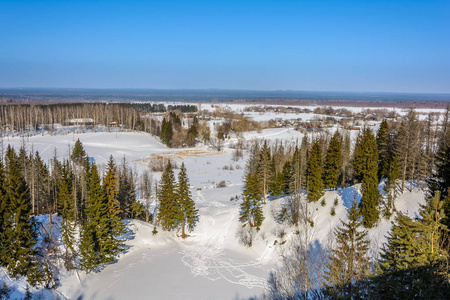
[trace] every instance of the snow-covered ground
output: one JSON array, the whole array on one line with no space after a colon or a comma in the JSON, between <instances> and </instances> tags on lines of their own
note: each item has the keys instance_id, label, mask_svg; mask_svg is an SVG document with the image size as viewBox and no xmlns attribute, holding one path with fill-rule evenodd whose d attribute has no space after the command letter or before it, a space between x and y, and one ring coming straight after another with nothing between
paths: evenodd
<instances>
[{"instance_id":1,"label":"snow-covered ground","mask_svg":"<svg viewBox=\"0 0 450 300\"><path fill-rule=\"evenodd\" d=\"M201 103L200 109L212 112L219 107L227 109L234 112L243 113L257 121L265 121L272 120L276 118L289 119L295 119L300 118L304 121L321 115L310 113L276 113L278 112L263 113L247 111L245 110L251 107L274 107L272 108L281 107L285 107L286 105L245 104L232 103L227 104ZM409 109L394 107L372 107L330 106L336 109L344 108L354 113L359 113L365 110L379 110L394 111L402 116L406 115ZM446 109L430 108L417 108L415 110L418 115L419 119L426 119L428 113L438 113L443 114ZM312 105L308 106L302 105L288 105L291 107L299 109L308 109L312 111L319 107L323 107L323 105Z\"/></svg>"},{"instance_id":2,"label":"snow-covered ground","mask_svg":"<svg viewBox=\"0 0 450 300\"><path fill-rule=\"evenodd\" d=\"M282 199L274 200L265 205L265 219L260 231L255 237L253 245L250 249L238 242L237 234L242 225L238 222L240 200L229 200L242 192L244 171L247 155L237 161L232 160L233 149L228 148L238 140L227 141L224 150L220 152L210 150L207 146L200 146L193 149L168 149L155 138L145 133L133 132L90 132L86 133L52 136L47 134L25 138L4 138L3 145L12 144L17 150L25 141L27 150L39 151L44 160L52 158L56 150L59 159L67 157L71 146L80 138L87 153L100 164L105 164L111 153L118 163L123 157L139 171L149 167L148 162L152 155L166 155L180 163L184 160L192 187L191 191L200 215L198 226L188 239L183 240L174 233L165 232L159 229L157 234L153 235L153 225L134 220L128 222L127 251L121 254L117 261L106 266L99 272L86 274L80 270L62 274L61 283L55 293L68 299L247 299L261 295L270 271L275 267L283 242L294 234L295 228L284 228L287 234L283 237L276 232L283 226L275 222L272 212L281 204ZM324 197L327 205L323 206L318 203L311 204L318 243L324 243L340 220L346 220L346 209L354 198L359 199L359 185L335 191L327 191ZM259 139L280 140L287 142L301 141L302 133L289 128L278 128L243 134L245 140ZM396 200L396 209L412 215L418 211L419 204L425 202L422 190L406 191ZM374 249L380 248L391 225L391 220L382 219L376 228L369 230ZM339 200L334 217L330 213L335 198ZM225 181L227 187L216 187L220 181ZM19 291L24 291L24 286L19 286Z\"/></svg>"}]
</instances>

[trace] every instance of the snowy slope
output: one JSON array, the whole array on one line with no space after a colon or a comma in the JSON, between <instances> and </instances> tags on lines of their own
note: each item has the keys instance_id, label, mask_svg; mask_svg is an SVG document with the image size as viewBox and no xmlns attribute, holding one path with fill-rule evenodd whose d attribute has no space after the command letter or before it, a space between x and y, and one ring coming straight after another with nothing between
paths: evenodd
<instances>
[{"instance_id":1,"label":"snowy slope","mask_svg":"<svg viewBox=\"0 0 450 300\"><path fill-rule=\"evenodd\" d=\"M290 239L296 230L276 223L271 213L282 204L283 199L273 200L264 206L265 219L260 231L255 237L251 249L238 243L237 232L242 228L238 220L240 201L229 199L242 193L246 155L237 162L232 160L233 149L227 148L237 140L227 141L225 149L221 152L209 151L207 146L201 146L190 152L185 149L169 149L153 137L145 133L129 132L109 133L105 131L57 136L44 135L27 138L27 150L38 150L45 160L53 158L55 148L60 159L67 156L70 147L79 138L89 155L102 165L111 153L118 162L124 157L139 170L147 168L148 158L152 155L168 155L179 163L185 162L192 187L191 191L200 215L198 226L188 239L183 240L174 233L165 232L159 229L156 235L152 234L153 226L139 221L129 221L127 240L128 250L120 255L117 261L103 267L101 272L86 274L81 271L62 274L60 287L55 292L69 299L245 299L261 295L270 271L274 268L284 240ZM319 243L324 243L340 220L346 220L346 209L354 198L359 199L359 185L336 191L326 191L324 198L327 204L322 207L319 202L310 205L314 218L315 237ZM262 138L287 142L301 141L302 134L290 128L281 128L246 133L242 136L248 141ZM418 190L404 192L395 203L398 210L413 215L418 211L419 204L424 203L424 193ZM392 221L382 219L376 228L369 230L374 251L380 248ZM9 144L20 147L22 138L4 138L4 145ZM335 217L330 214L335 198L339 199ZM216 187L220 181L225 181L226 187ZM280 239L279 230L284 230L287 234ZM18 292L19 297L24 290L23 286Z\"/></svg>"}]
</instances>

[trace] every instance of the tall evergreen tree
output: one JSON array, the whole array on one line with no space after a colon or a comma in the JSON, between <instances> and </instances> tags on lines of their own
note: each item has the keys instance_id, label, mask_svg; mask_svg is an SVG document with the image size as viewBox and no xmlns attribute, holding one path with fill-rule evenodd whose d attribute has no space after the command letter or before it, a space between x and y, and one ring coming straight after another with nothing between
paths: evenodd
<instances>
[{"instance_id":1,"label":"tall evergreen tree","mask_svg":"<svg viewBox=\"0 0 450 300\"><path fill-rule=\"evenodd\" d=\"M366 127L359 135L356 142L354 154L354 163L355 177L362 182L362 197L360 205L360 212L363 218L364 224L367 228L371 228L379 220L379 211L378 207L379 203L380 195L378 188L378 152L375 137L370 129Z\"/></svg>"},{"instance_id":2,"label":"tall evergreen tree","mask_svg":"<svg viewBox=\"0 0 450 300\"><path fill-rule=\"evenodd\" d=\"M324 190L323 192L324 186L322 178L323 171L322 160L322 156L320 144L317 138L313 143L308 159L307 164L307 172L308 194L308 200L311 202L316 202L323 196Z\"/></svg>"},{"instance_id":3,"label":"tall evergreen tree","mask_svg":"<svg viewBox=\"0 0 450 300\"><path fill-rule=\"evenodd\" d=\"M258 231L264 219L263 213L261 205L262 192L261 187L259 183L258 174L254 173L247 173L245 180L245 184L243 194L243 201L240 206L241 209L240 214L240 220L244 225L248 224L251 228L255 226Z\"/></svg>"},{"instance_id":4,"label":"tall evergreen tree","mask_svg":"<svg viewBox=\"0 0 450 300\"><path fill-rule=\"evenodd\" d=\"M357 137L353 157L353 161L354 177L357 182L363 182L366 177L371 177L374 171L374 167L377 174L378 174L378 155L377 146L375 138L371 129L367 127L364 127Z\"/></svg>"},{"instance_id":5,"label":"tall evergreen tree","mask_svg":"<svg viewBox=\"0 0 450 300\"><path fill-rule=\"evenodd\" d=\"M416 254L420 257L416 260L431 263L441 260L449 255L443 245L443 239L442 237L447 235L449 230L444 221L446 218L444 207L444 201L440 199L440 192L437 192L434 197L430 198L427 202L428 203L420 208L420 218L418 218L416 230L420 233L418 240L419 251Z\"/></svg>"},{"instance_id":6,"label":"tall evergreen tree","mask_svg":"<svg viewBox=\"0 0 450 300\"><path fill-rule=\"evenodd\" d=\"M133 175L128 166L124 156L119 172L118 192L117 196L119 203L120 210L119 217L120 219L129 218L133 218L134 216L133 212L135 211L133 204L136 202L135 192L135 188L133 180Z\"/></svg>"},{"instance_id":7,"label":"tall evergreen tree","mask_svg":"<svg viewBox=\"0 0 450 300\"><path fill-rule=\"evenodd\" d=\"M332 189L336 189L338 182L339 177L341 170L342 148L342 136L337 130L331 139L327 150L325 162L324 167L324 184L325 188Z\"/></svg>"},{"instance_id":8,"label":"tall evergreen tree","mask_svg":"<svg viewBox=\"0 0 450 300\"><path fill-rule=\"evenodd\" d=\"M433 173L433 177L428 180L429 196L430 198L434 196L439 192L440 199L444 201L444 208L446 216L444 220L444 224L450 228L450 166L450 140L448 141L440 143L440 148L437 154L435 159L436 163L436 169Z\"/></svg>"},{"instance_id":9,"label":"tall evergreen tree","mask_svg":"<svg viewBox=\"0 0 450 300\"><path fill-rule=\"evenodd\" d=\"M171 120L167 121L163 118L161 129L160 138L169 148L171 145L173 134L172 122Z\"/></svg>"},{"instance_id":10,"label":"tall evergreen tree","mask_svg":"<svg viewBox=\"0 0 450 300\"><path fill-rule=\"evenodd\" d=\"M271 184L270 189L270 193L274 196L278 196L289 193L289 185L291 178L291 166L290 161L286 161L281 171L277 172Z\"/></svg>"},{"instance_id":11,"label":"tall evergreen tree","mask_svg":"<svg viewBox=\"0 0 450 300\"><path fill-rule=\"evenodd\" d=\"M110 256L115 257L118 253L124 249L124 240L118 238L125 233L125 224L121 221L119 217L120 212L120 204L118 200L118 179L116 173L116 168L114 160L111 154L107 165L106 174L103 181L103 186L104 192L106 196L107 208L107 221L105 224L107 228L107 245L105 245L106 250Z\"/></svg>"},{"instance_id":12,"label":"tall evergreen tree","mask_svg":"<svg viewBox=\"0 0 450 300\"><path fill-rule=\"evenodd\" d=\"M74 147L71 154L71 160L75 163L79 165L83 165L85 161L86 159L87 161L87 156L86 151L85 151L81 141L78 138L74 145Z\"/></svg>"},{"instance_id":13,"label":"tall evergreen tree","mask_svg":"<svg viewBox=\"0 0 450 300\"><path fill-rule=\"evenodd\" d=\"M6 153L7 163L7 177L5 187L6 195L8 199L8 214L7 227L5 232L6 236L9 241L5 252L6 256L1 259L7 262L7 268L13 277L27 275L33 286L37 279L35 275L38 269L37 251L35 247L37 240L37 231L34 220L31 214L31 202L27 187L25 180L20 171L20 167L17 156L12 148L9 145Z\"/></svg>"},{"instance_id":14,"label":"tall evergreen tree","mask_svg":"<svg viewBox=\"0 0 450 300\"><path fill-rule=\"evenodd\" d=\"M62 172L62 177L59 190L58 207L58 211L61 217L60 229L61 242L64 246L65 249L64 254L64 263L67 270L73 269L73 259L76 254L75 247L75 218L73 204L72 193L71 189L72 183L71 172L69 164L67 160L63 165Z\"/></svg>"},{"instance_id":15,"label":"tall evergreen tree","mask_svg":"<svg viewBox=\"0 0 450 300\"><path fill-rule=\"evenodd\" d=\"M245 173L257 173L259 166L260 151L260 147L259 143L256 140L252 142L252 143L249 150L249 157L246 163L245 169Z\"/></svg>"},{"instance_id":16,"label":"tall evergreen tree","mask_svg":"<svg viewBox=\"0 0 450 300\"><path fill-rule=\"evenodd\" d=\"M397 188L397 184L396 182L399 178L399 174L398 161L397 157L393 151L390 151L387 158L384 163L383 171L386 178L384 189L386 195L385 216L389 219L394 208L394 201L398 195Z\"/></svg>"},{"instance_id":17,"label":"tall evergreen tree","mask_svg":"<svg viewBox=\"0 0 450 300\"><path fill-rule=\"evenodd\" d=\"M378 131L376 140L377 144L378 152L379 156L378 163L378 178L380 179L386 174L383 171L390 153L390 132L389 125L386 119L383 119L380 125L380 127Z\"/></svg>"},{"instance_id":18,"label":"tall evergreen tree","mask_svg":"<svg viewBox=\"0 0 450 300\"><path fill-rule=\"evenodd\" d=\"M368 256L369 244L367 237L367 231L360 229L363 225L357 210L357 204L355 200L348 212L348 222L341 221L341 226L336 229L334 233L336 243L336 247L331 250L330 258L325 275L326 285L326 294L330 295L333 299L353 299L358 294L361 298L363 293L361 287L363 280L367 275L366 273L370 270L370 264Z\"/></svg>"},{"instance_id":19,"label":"tall evergreen tree","mask_svg":"<svg viewBox=\"0 0 450 300\"><path fill-rule=\"evenodd\" d=\"M283 194L288 194L290 189L290 184L292 176L292 168L291 163L288 159L283 166L282 175L283 180L282 189Z\"/></svg>"},{"instance_id":20,"label":"tall evergreen tree","mask_svg":"<svg viewBox=\"0 0 450 300\"><path fill-rule=\"evenodd\" d=\"M96 231L92 222L86 221L82 225L81 237L79 247L80 264L82 269L88 273L94 270L100 262L98 251L98 240L96 235Z\"/></svg>"},{"instance_id":21,"label":"tall evergreen tree","mask_svg":"<svg viewBox=\"0 0 450 300\"><path fill-rule=\"evenodd\" d=\"M267 141L265 140L260 152L260 157L258 167L259 165L258 174L260 179L263 195L263 203L266 203L266 197L273 179L275 172L271 154L271 151Z\"/></svg>"},{"instance_id":22,"label":"tall evergreen tree","mask_svg":"<svg viewBox=\"0 0 450 300\"><path fill-rule=\"evenodd\" d=\"M83 225L83 229L80 247L80 262L83 268L88 272L92 271L98 263L104 263L112 261L114 257L114 253L111 253L109 235L108 208L106 196L101 186L100 178L95 164L93 164L91 170L91 178L89 186L89 196L86 211L87 220Z\"/></svg>"},{"instance_id":23,"label":"tall evergreen tree","mask_svg":"<svg viewBox=\"0 0 450 300\"><path fill-rule=\"evenodd\" d=\"M179 206L176 195L175 190L175 185L176 185L174 173L172 169L172 164L169 160L162 175L159 186L158 192L158 196L160 203L160 208L158 214L159 222L164 230L173 230L177 228L180 224L180 219L181 221Z\"/></svg>"},{"instance_id":24,"label":"tall evergreen tree","mask_svg":"<svg viewBox=\"0 0 450 300\"><path fill-rule=\"evenodd\" d=\"M386 243L382 249L380 267L381 275L374 280L376 297L388 297L393 299L414 298L418 296L428 299L442 299L448 297L450 290L448 279L448 253L443 246L443 235L447 235L448 229L442 221L445 217L443 206L443 201L439 199L439 191L435 196L428 200L427 204L420 211L420 217L414 220L402 214L398 215L389 235ZM447 266L442 269L442 265Z\"/></svg>"},{"instance_id":25,"label":"tall evergreen tree","mask_svg":"<svg viewBox=\"0 0 450 300\"><path fill-rule=\"evenodd\" d=\"M185 232L187 227L188 231L192 231L195 227L198 220L198 211L195 207L195 202L193 201L190 189L189 179L187 176L186 169L184 163L182 163L178 177L178 184L176 188L176 196L178 204L180 210L179 214L181 218L180 220L182 232L182 238L186 238L188 236Z\"/></svg>"},{"instance_id":26,"label":"tall evergreen tree","mask_svg":"<svg viewBox=\"0 0 450 300\"><path fill-rule=\"evenodd\" d=\"M35 170L33 177L32 183L34 187L34 196L31 203L35 203L35 214L39 215L39 214L47 212L46 208L47 204L45 200L51 197L49 189L50 182L50 173L47 165L43 161L40 156L39 152L36 152L34 156L33 163Z\"/></svg>"},{"instance_id":27,"label":"tall evergreen tree","mask_svg":"<svg viewBox=\"0 0 450 300\"><path fill-rule=\"evenodd\" d=\"M372 228L379 219L379 211L378 207L380 198L380 196L377 183L374 179L366 178L362 186L362 196L360 205L360 209L366 228Z\"/></svg>"}]
</instances>

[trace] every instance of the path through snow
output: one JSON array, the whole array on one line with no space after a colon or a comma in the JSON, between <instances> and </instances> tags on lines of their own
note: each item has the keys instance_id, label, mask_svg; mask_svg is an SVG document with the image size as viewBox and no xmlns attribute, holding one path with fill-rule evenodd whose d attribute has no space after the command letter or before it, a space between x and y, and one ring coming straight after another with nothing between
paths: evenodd
<instances>
[{"instance_id":1,"label":"path through snow","mask_svg":"<svg viewBox=\"0 0 450 300\"><path fill-rule=\"evenodd\" d=\"M222 278L233 284L245 285L248 288L258 287L263 289L266 279L247 272L249 268L261 268L261 264L253 259L247 261L242 259L233 258L232 253L226 250L224 246L225 239L228 234L234 234L229 230L233 227L233 223L237 222L238 214L238 210L227 208L214 215L209 215L203 214L201 220L203 228L210 229L200 234L209 235L204 237L197 243L190 245L184 245L182 252L183 255L182 260L186 266L190 267L192 272L196 276L204 276L210 280L215 281ZM197 191L197 199L201 199L199 202L205 201L204 196L201 191ZM217 206L224 206L219 202L209 198L209 202L217 203Z\"/></svg>"}]
</instances>

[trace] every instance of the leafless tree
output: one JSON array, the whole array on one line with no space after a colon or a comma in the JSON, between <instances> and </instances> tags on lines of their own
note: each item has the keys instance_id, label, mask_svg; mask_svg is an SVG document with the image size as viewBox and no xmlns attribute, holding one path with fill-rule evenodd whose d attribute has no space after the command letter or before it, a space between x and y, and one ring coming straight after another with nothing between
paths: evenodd
<instances>
[{"instance_id":1,"label":"leafless tree","mask_svg":"<svg viewBox=\"0 0 450 300\"><path fill-rule=\"evenodd\" d=\"M318 299L323 298L322 291L324 273L328 255L327 250L319 242L315 241L315 232L314 221L316 217L313 212L306 198L299 202L299 214L300 220L297 233L287 245L280 252L281 262L274 272L271 273L266 291L264 296L268 299Z\"/></svg>"}]
</instances>

